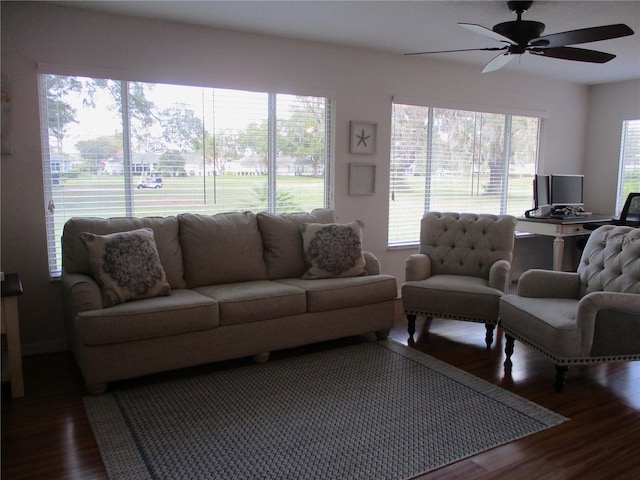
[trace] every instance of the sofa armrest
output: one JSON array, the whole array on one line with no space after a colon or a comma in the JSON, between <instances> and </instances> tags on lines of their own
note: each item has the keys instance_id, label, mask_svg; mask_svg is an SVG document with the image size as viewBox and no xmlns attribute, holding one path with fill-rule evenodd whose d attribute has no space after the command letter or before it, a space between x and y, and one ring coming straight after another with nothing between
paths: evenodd
<instances>
[{"instance_id":1,"label":"sofa armrest","mask_svg":"<svg viewBox=\"0 0 640 480\"><path fill-rule=\"evenodd\" d=\"M367 273L367 275L377 275L381 274L381 264L379 260L373 253L369 252L363 252L365 260L365 270Z\"/></svg>"},{"instance_id":2,"label":"sofa armrest","mask_svg":"<svg viewBox=\"0 0 640 480\"><path fill-rule=\"evenodd\" d=\"M640 311L640 295L632 293L609 292L597 291L585 295L578 304L577 317L577 322L582 334L582 356L591 356L591 350L597 340L594 336L596 331L605 332L608 339L617 339L604 346L602 340L598 348L608 350L607 354L626 353L631 352L615 352L616 343L624 342L628 345L630 338L635 338L634 344L636 347L633 353L640 354Z\"/></svg>"},{"instance_id":3,"label":"sofa armrest","mask_svg":"<svg viewBox=\"0 0 640 480\"><path fill-rule=\"evenodd\" d=\"M427 255L418 253L410 255L406 261L405 268L405 281L414 281L425 280L431 276L431 260Z\"/></svg>"},{"instance_id":4,"label":"sofa armrest","mask_svg":"<svg viewBox=\"0 0 640 480\"><path fill-rule=\"evenodd\" d=\"M536 269L526 271L522 274L518 281L517 295L525 297L546 298L563 298L578 299L580 282L578 274L574 272L566 272Z\"/></svg>"},{"instance_id":5,"label":"sofa armrest","mask_svg":"<svg viewBox=\"0 0 640 480\"><path fill-rule=\"evenodd\" d=\"M65 301L68 312L73 318L80 312L92 310L97 310L103 308L101 291L99 286L94 279L86 275L73 273L63 273L62 278L62 283L65 294Z\"/></svg>"},{"instance_id":6,"label":"sofa armrest","mask_svg":"<svg viewBox=\"0 0 640 480\"><path fill-rule=\"evenodd\" d=\"M492 264L490 270L489 275L489 279L488 283L490 287L497 289L503 292L505 292L508 286L510 278L510 273L511 265L509 261L505 260L498 260Z\"/></svg>"}]
</instances>

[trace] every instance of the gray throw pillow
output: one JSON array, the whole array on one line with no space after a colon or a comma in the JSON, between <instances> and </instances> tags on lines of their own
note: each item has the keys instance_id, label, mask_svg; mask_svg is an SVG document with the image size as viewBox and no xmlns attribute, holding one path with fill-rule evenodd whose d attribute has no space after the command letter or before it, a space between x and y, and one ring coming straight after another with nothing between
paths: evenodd
<instances>
[{"instance_id":1,"label":"gray throw pillow","mask_svg":"<svg viewBox=\"0 0 640 480\"><path fill-rule=\"evenodd\" d=\"M148 298L171 294L171 289L161 264L153 233L150 228L145 228L126 232L122 232L105 235L101 235L85 232L78 234L87 251L93 275L101 289L104 308L109 307L132 300Z\"/></svg>"},{"instance_id":2,"label":"gray throw pillow","mask_svg":"<svg viewBox=\"0 0 640 480\"><path fill-rule=\"evenodd\" d=\"M365 274L365 261L362 249L362 231L365 224L358 219L347 224L322 224L306 223L301 225L300 229L302 234L304 255L308 268L301 278L305 279L336 278L359 276Z\"/></svg>"}]
</instances>

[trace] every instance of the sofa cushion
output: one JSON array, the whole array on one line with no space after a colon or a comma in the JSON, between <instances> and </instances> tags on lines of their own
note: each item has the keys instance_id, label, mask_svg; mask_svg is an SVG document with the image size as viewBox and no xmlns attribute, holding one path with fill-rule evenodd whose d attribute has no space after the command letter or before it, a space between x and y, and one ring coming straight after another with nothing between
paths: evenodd
<instances>
[{"instance_id":1,"label":"sofa cushion","mask_svg":"<svg viewBox=\"0 0 640 480\"><path fill-rule=\"evenodd\" d=\"M488 286L488 280L474 276L454 275L436 275L423 280L405 282L402 286L402 293L404 309L408 312L418 312L451 318L470 319L484 319L494 321L498 317L500 297L504 294L501 290Z\"/></svg>"},{"instance_id":2,"label":"sofa cushion","mask_svg":"<svg viewBox=\"0 0 640 480\"><path fill-rule=\"evenodd\" d=\"M390 275L383 274L372 276L362 276L346 278L305 280L300 278L282 279L276 282L306 290L307 304L307 312L318 312L350 307L369 304L395 299L397 295L396 278Z\"/></svg>"},{"instance_id":3,"label":"sofa cushion","mask_svg":"<svg viewBox=\"0 0 640 480\"><path fill-rule=\"evenodd\" d=\"M66 222L63 230L62 241L63 268L66 272L92 275L91 267L86 249L82 243L79 236L80 232L88 232L101 235L134 230L142 228L149 228L153 230L157 249L169 284L171 288L178 289L185 287L182 250L179 239L179 226L178 219L172 215L167 217L159 217L129 218L125 217L117 218L73 217Z\"/></svg>"},{"instance_id":4,"label":"sofa cushion","mask_svg":"<svg viewBox=\"0 0 640 480\"><path fill-rule=\"evenodd\" d=\"M219 315L217 301L191 290L179 289L172 291L170 296L147 299L117 305L111 308L81 312L76 318L75 330L81 343L88 345L98 345L125 342L173 335L210 329L217 327L219 323Z\"/></svg>"},{"instance_id":5,"label":"sofa cushion","mask_svg":"<svg viewBox=\"0 0 640 480\"><path fill-rule=\"evenodd\" d=\"M257 214L258 224L262 238L264 250L264 259L267 267L269 279L276 279L302 276L306 269L306 265L303 252L303 244L299 226L304 223L335 223L335 215L333 210L327 209L316 209L309 213L289 213L278 215L262 212Z\"/></svg>"},{"instance_id":6,"label":"sofa cushion","mask_svg":"<svg viewBox=\"0 0 640 480\"><path fill-rule=\"evenodd\" d=\"M160 261L152 229L147 228L126 232L101 235L85 232L79 235L87 250L93 275L101 289L103 306L106 308L132 300L136 300L171 294L171 289Z\"/></svg>"},{"instance_id":7,"label":"sofa cushion","mask_svg":"<svg viewBox=\"0 0 640 480\"><path fill-rule=\"evenodd\" d=\"M328 224L306 223L301 225L301 230L305 260L308 268L301 278L310 279L351 277L365 274L365 260L362 250L362 230L364 226L363 222L358 220L345 224Z\"/></svg>"},{"instance_id":8,"label":"sofa cushion","mask_svg":"<svg viewBox=\"0 0 640 480\"><path fill-rule=\"evenodd\" d=\"M178 215L180 226L180 237L183 251L185 279L189 288L208 285L267 279L266 266L263 259L263 248L255 214L248 212L243 213L224 213L215 215L183 214Z\"/></svg>"},{"instance_id":9,"label":"sofa cushion","mask_svg":"<svg viewBox=\"0 0 640 480\"><path fill-rule=\"evenodd\" d=\"M247 323L305 313L306 309L305 291L297 287L264 280L199 287L196 291L217 301L219 305L221 326Z\"/></svg>"},{"instance_id":10,"label":"sofa cushion","mask_svg":"<svg viewBox=\"0 0 640 480\"><path fill-rule=\"evenodd\" d=\"M581 355L582 339L582 331L576 320L579 300L560 298L554 299L521 297L517 295L504 295L500 302L500 309L501 325L508 329L513 329L529 341L559 358L566 358L577 357Z\"/></svg>"}]
</instances>

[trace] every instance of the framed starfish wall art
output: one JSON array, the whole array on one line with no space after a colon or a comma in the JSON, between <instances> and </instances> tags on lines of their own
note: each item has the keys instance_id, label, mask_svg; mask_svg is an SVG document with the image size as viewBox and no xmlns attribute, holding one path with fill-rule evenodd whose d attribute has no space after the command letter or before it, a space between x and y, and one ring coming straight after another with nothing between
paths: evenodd
<instances>
[{"instance_id":1,"label":"framed starfish wall art","mask_svg":"<svg viewBox=\"0 0 640 480\"><path fill-rule=\"evenodd\" d=\"M376 135L377 125L376 123L360 121L350 121L350 137L349 152L353 154L375 154L376 150Z\"/></svg>"}]
</instances>

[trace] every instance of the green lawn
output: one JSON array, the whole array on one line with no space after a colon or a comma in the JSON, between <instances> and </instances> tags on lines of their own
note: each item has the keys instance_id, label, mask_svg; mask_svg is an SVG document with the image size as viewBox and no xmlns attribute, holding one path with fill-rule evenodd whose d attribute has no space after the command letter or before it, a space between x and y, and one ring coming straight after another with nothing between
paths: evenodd
<instances>
[{"instance_id":1,"label":"green lawn","mask_svg":"<svg viewBox=\"0 0 640 480\"><path fill-rule=\"evenodd\" d=\"M137 217L175 215L186 212L205 214L213 214L232 211L268 211L266 196L267 176L245 176L227 175L200 177L163 177L163 187L159 189L136 189L140 177L136 175L133 179L129 214ZM74 216L119 217L128 215L125 194L125 178L121 175L81 175L74 178L66 178L58 185L53 185L52 192L56 208L53 218L55 239L60 239L65 221ZM299 176L281 176L276 179L278 191L278 212L307 211L324 206L324 179ZM61 245L57 240L55 254L57 270L61 270Z\"/></svg>"},{"instance_id":2,"label":"green lawn","mask_svg":"<svg viewBox=\"0 0 640 480\"><path fill-rule=\"evenodd\" d=\"M482 177L456 176L450 176L434 177L431 186L431 195L429 210L436 211L448 211L501 214L501 199L499 195L485 193L485 187L488 182L488 175ZM418 240L420 231L420 220L424 211L425 199L425 176L414 176L408 178L392 192L392 198L390 202L390 215L389 244L405 242L408 238ZM519 216L532 207L532 176L527 176L509 178L509 191L507 213L515 216Z\"/></svg>"},{"instance_id":3,"label":"green lawn","mask_svg":"<svg viewBox=\"0 0 640 480\"><path fill-rule=\"evenodd\" d=\"M132 204L132 214L136 216L163 215L173 215L187 211L197 213L212 214L237 210L239 205L245 210L260 211L267 209L266 196L267 176L249 176L221 175L202 177L164 177L162 189L135 189L140 176L133 177ZM97 216L122 216L127 214L123 175L104 175L98 176L82 175L76 178L69 178L53 188L53 198L57 205L64 205L64 217L68 218L77 215L87 215L87 209L94 211ZM284 200L283 211L298 211L321 207L324 201L324 180L320 178L297 176L282 176L277 178L278 196Z\"/></svg>"},{"instance_id":4,"label":"green lawn","mask_svg":"<svg viewBox=\"0 0 640 480\"><path fill-rule=\"evenodd\" d=\"M130 213L133 217L177 215L184 212L212 214L238 210L259 212L268 210L266 196L267 176L220 175L203 177L164 177L162 189L135 189L140 177L134 176L131 194ZM56 205L56 212L54 218L55 238L60 238L64 224L70 217L93 215L99 217L127 216L127 202L124 191L124 177L120 175L81 175L75 178L67 178L53 188L53 199ZM430 210L487 213L500 213L500 196L483 193L488 178L473 179L453 175L434 178ZM408 238L418 239L424 200L424 176L414 176L406 179L404 184L397 186L390 202L390 243L402 242ZM308 211L324 206L324 179L299 176L280 176L275 180L278 187L278 212ZM507 213L519 215L531 207L532 178L527 176L510 178L509 209ZM400 230L396 225L410 225L409 229ZM59 244L55 255L60 258ZM519 196L510 192L526 192Z\"/></svg>"}]
</instances>

